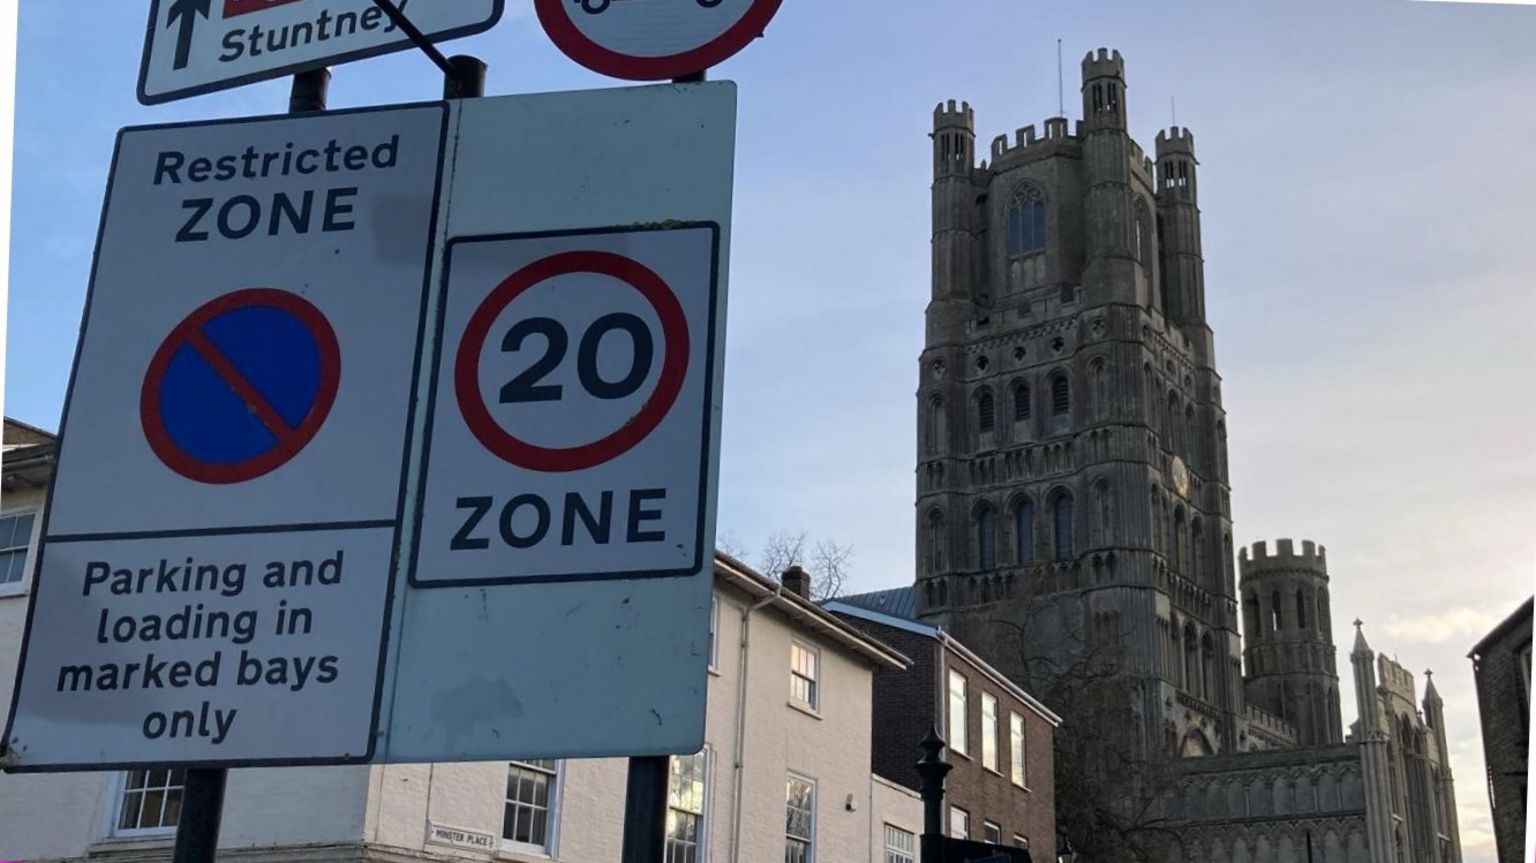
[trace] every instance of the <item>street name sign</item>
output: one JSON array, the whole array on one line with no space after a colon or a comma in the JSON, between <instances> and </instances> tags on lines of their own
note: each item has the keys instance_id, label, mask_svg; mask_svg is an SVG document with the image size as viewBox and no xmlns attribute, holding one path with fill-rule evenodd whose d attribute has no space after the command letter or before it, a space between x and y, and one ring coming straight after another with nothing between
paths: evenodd
<instances>
[{"instance_id":1,"label":"street name sign","mask_svg":"<svg viewBox=\"0 0 1536 863\"><path fill-rule=\"evenodd\" d=\"M154 104L413 47L411 42L371 0L152 0L137 93L142 104ZM495 25L502 13L504 0L393 0L422 32L435 41L481 32Z\"/></svg>"},{"instance_id":2,"label":"street name sign","mask_svg":"<svg viewBox=\"0 0 1536 863\"><path fill-rule=\"evenodd\" d=\"M114 763L365 761L372 755L412 412L411 396L440 184L448 106L435 105L123 130L118 139L47 513L7 749L19 768L95 768Z\"/></svg>"},{"instance_id":3,"label":"street name sign","mask_svg":"<svg viewBox=\"0 0 1536 863\"><path fill-rule=\"evenodd\" d=\"M704 71L736 54L763 32L780 7L782 0L533 0L540 22L555 44L572 59L594 71L614 77L636 80L657 80L681 77Z\"/></svg>"},{"instance_id":4,"label":"street name sign","mask_svg":"<svg viewBox=\"0 0 1536 863\"><path fill-rule=\"evenodd\" d=\"M234 766L694 753L703 739L735 122L735 85L714 83L536 95L129 129L119 133L46 511L2 764L19 771L120 769L152 765Z\"/></svg>"}]
</instances>

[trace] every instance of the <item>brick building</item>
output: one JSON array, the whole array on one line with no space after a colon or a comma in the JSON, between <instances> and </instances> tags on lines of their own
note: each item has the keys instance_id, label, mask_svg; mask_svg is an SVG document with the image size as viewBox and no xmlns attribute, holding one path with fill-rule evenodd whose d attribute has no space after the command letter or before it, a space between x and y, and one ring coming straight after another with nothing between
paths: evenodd
<instances>
[{"instance_id":1,"label":"brick building","mask_svg":"<svg viewBox=\"0 0 1536 863\"><path fill-rule=\"evenodd\" d=\"M1529 713L1533 624L1533 599L1529 599L1472 648L1469 657L1473 661L1488 779L1489 794L1500 863L1513 863L1522 859L1525 837L1529 744Z\"/></svg>"},{"instance_id":2,"label":"brick building","mask_svg":"<svg viewBox=\"0 0 1536 863\"><path fill-rule=\"evenodd\" d=\"M949 746L948 761L954 767L947 777L948 833L953 837L1034 849L1047 860L1055 847L1053 734L1061 718L941 629L912 619L915 599L912 587L839 598L823 606L846 622L911 659L911 667L879 669L875 672L872 719L873 772L916 791L921 784L915 767L917 744L930 727L939 728Z\"/></svg>"}]
</instances>

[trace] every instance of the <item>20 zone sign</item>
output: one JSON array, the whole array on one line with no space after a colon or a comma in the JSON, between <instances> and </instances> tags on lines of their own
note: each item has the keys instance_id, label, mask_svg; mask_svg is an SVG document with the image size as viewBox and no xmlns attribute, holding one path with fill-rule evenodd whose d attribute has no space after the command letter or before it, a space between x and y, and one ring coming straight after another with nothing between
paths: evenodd
<instances>
[{"instance_id":1,"label":"20 zone sign","mask_svg":"<svg viewBox=\"0 0 1536 863\"><path fill-rule=\"evenodd\" d=\"M693 574L704 559L705 512L715 441L719 228L711 223L671 227L452 239L448 247L440 332L419 504L420 537L412 581L422 586Z\"/></svg>"}]
</instances>

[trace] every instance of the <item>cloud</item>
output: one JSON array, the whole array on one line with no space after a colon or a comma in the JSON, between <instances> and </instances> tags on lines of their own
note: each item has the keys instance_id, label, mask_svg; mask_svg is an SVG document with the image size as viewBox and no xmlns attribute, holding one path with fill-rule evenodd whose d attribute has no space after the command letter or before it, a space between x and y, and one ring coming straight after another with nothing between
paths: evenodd
<instances>
[{"instance_id":1,"label":"cloud","mask_svg":"<svg viewBox=\"0 0 1536 863\"><path fill-rule=\"evenodd\" d=\"M1502 612L1462 606L1433 612L1408 615L1393 613L1383 625L1385 632L1394 639L1415 643L1439 644L1451 641L1460 641L1470 644L1494 628L1508 612L1506 608Z\"/></svg>"}]
</instances>

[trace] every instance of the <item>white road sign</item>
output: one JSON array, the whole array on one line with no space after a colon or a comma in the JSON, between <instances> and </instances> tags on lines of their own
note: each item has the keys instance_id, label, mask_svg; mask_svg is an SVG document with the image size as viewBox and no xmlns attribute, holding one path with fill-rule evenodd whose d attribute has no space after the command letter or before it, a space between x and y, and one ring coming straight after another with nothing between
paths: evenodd
<instances>
[{"instance_id":1,"label":"white road sign","mask_svg":"<svg viewBox=\"0 0 1536 863\"><path fill-rule=\"evenodd\" d=\"M152 0L138 90L141 103L153 104L412 47L412 43L371 0ZM436 41L480 32L494 26L502 14L504 0L393 0L419 30Z\"/></svg>"},{"instance_id":2,"label":"white road sign","mask_svg":"<svg viewBox=\"0 0 1536 863\"><path fill-rule=\"evenodd\" d=\"M543 28L562 51L589 69L615 77L642 81L676 78L702 72L738 52L762 34L783 0L533 0Z\"/></svg>"},{"instance_id":3,"label":"white road sign","mask_svg":"<svg viewBox=\"0 0 1536 863\"><path fill-rule=\"evenodd\" d=\"M448 107L439 105L125 130L119 138L81 340L63 421L60 458L45 518L39 569L7 744L19 767L30 769L127 763L365 760L370 757L401 508L414 376L440 179Z\"/></svg>"},{"instance_id":4,"label":"white road sign","mask_svg":"<svg viewBox=\"0 0 1536 863\"><path fill-rule=\"evenodd\" d=\"M466 100L382 109L124 130L118 143L48 507L4 755L6 769L38 771L181 764L224 766L694 753L703 738L735 119L735 85L716 83Z\"/></svg>"},{"instance_id":5,"label":"white road sign","mask_svg":"<svg viewBox=\"0 0 1536 863\"><path fill-rule=\"evenodd\" d=\"M418 481L416 554L400 624L403 642L394 673L386 758L400 761L692 753L703 741L735 127L735 85L710 83L463 101L448 195L446 273L439 289L441 339L429 369L430 436Z\"/></svg>"}]
</instances>

